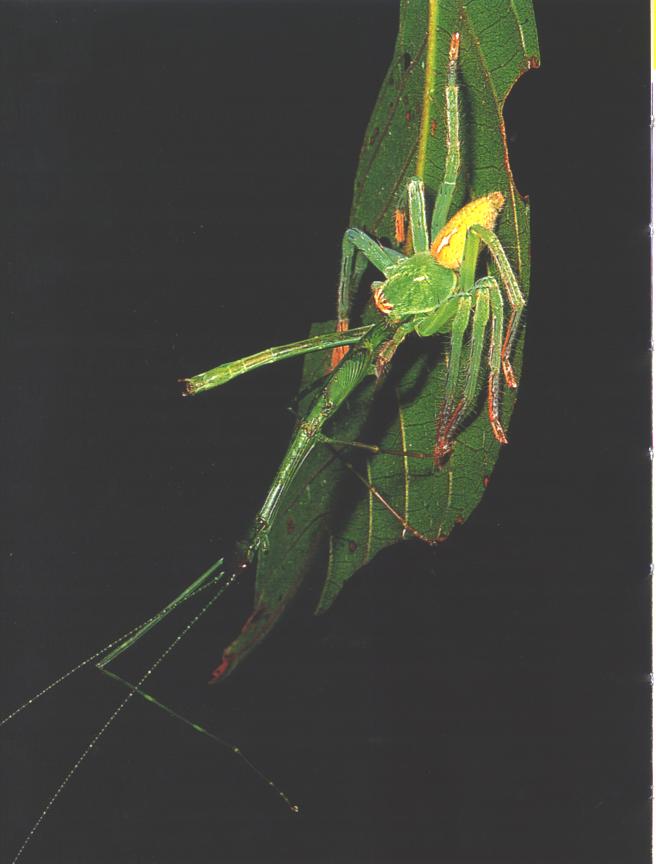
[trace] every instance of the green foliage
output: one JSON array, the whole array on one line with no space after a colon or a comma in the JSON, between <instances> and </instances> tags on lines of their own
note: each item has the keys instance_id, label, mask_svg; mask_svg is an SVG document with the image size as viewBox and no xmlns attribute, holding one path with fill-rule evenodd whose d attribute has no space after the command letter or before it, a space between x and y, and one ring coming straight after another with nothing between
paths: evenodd
<instances>
[{"instance_id":1,"label":"green foliage","mask_svg":"<svg viewBox=\"0 0 656 864\"><path fill-rule=\"evenodd\" d=\"M502 110L509 91L523 72L540 64L536 30L531 0L402 0L396 49L365 134L356 176L350 225L364 230L391 246L394 241L394 212L409 176L423 176L429 196L434 195L445 168L445 79L451 33L461 33L460 59L462 166L451 213L473 197L500 189L507 198L497 231L526 297L529 289L529 207L515 187L510 169ZM432 460L391 455L367 455L352 448L315 447L286 496L281 514L271 530L269 552L259 555L254 613L224 656L230 670L270 631L309 573L323 581L316 611L328 609L346 581L381 549L402 540L402 526L348 466L347 462L419 530L433 539L444 540L456 525L465 521L479 502L498 456L499 447L488 423L485 402L481 396L479 408L464 427L445 466L436 470ZM425 340L413 339L399 352L386 379L378 385L372 380L362 385L329 425L326 433L341 440L358 440L395 450L432 454L437 419L445 384L444 346L438 337ZM329 356L309 354L304 365L301 392L306 393L327 373ZM362 310L370 279L365 278L353 303L352 325L374 314L369 306ZM516 394L504 388L500 415L507 430ZM523 344L522 332L512 363L519 376ZM334 321L312 327L313 334L334 330ZM299 405L302 413L310 394Z\"/></svg>"}]
</instances>

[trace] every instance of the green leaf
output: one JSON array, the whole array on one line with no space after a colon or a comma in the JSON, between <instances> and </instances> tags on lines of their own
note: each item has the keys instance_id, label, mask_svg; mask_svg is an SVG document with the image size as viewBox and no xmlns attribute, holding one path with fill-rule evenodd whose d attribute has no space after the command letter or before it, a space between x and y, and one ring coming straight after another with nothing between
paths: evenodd
<instances>
[{"instance_id":1,"label":"green leaf","mask_svg":"<svg viewBox=\"0 0 656 864\"><path fill-rule=\"evenodd\" d=\"M460 58L462 166L451 213L474 197L499 189L507 198L497 231L526 297L529 290L529 207L515 187L509 162L502 106L512 87L525 70L539 66L539 50L531 0L402 0L396 49L366 131L357 170L350 223L390 245L394 236L394 212L410 175L422 176L431 198L442 179L446 152L444 91L449 44L453 32L461 33ZM436 470L432 460L394 455L367 455L353 448L315 447L286 496L281 515L271 530L269 550L259 556L254 611L237 639L225 650L222 670L231 671L273 627L310 572L322 582L316 611L326 611L348 579L382 549L402 539L403 527L373 490L423 534L437 540L446 539L455 525L465 521L482 497L498 456L499 446L493 437L482 396L479 411L467 421L445 466ZM381 385L366 381L333 419L327 433L341 440L360 440L392 450L432 454L437 415L445 387L444 343L437 338L409 340L396 356L390 373ZM301 412L328 369L329 356L309 354L303 368ZM516 395L504 388L500 415L507 431ZM524 337L522 331L512 362L519 377ZM334 329L334 321L312 327L313 334ZM359 296L368 297L367 284L360 286ZM361 297L352 297L356 311ZM366 307L365 320L373 313Z\"/></svg>"}]
</instances>

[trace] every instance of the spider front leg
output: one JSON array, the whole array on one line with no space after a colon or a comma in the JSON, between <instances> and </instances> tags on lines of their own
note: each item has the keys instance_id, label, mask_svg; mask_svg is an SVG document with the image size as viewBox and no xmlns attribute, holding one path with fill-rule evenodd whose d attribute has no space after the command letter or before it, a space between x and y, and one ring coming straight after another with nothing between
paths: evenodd
<instances>
[{"instance_id":1,"label":"spider front leg","mask_svg":"<svg viewBox=\"0 0 656 864\"><path fill-rule=\"evenodd\" d=\"M446 113L446 127L447 131L446 140L447 149L444 176L439 188L436 198L431 221L431 238L434 239L446 222L459 173L460 165L459 103L459 89L457 79L457 69L460 40L460 33L454 33L451 40L447 73L447 81L445 89Z\"/></svg>"},{"instance_id":2,"label":"spider front leg","mask_svg":"<svg viewBox=\"0 0 656 864\"><path fill-rule=\"evenodd\" d=\"M359 229L350 228L345 232L342 242L342 254L338 287L337 316L337 332L346 332L349 328L349 306L351 287L359 282L369 261L386 276L389 269L402 255L396 251L383 247ZM334 369L348 352L348 347L336 347L333 351L331 359L331 369Z\"/></svg>"},{"instance_id":3,"label":"spider front leg","mask_svg":"<svg viewBox=\"0 0 656 864\"><path fill-rule=\"evenodd\" d=\"M438 190L432 214L429 239L434 239L447 220L460 170L459 94L457 74L460 40L460 34L456 32L452 36L450 45L445 92L446 116L446 155L444 176ZM419 178L413 178L407 188L411 235L415 252L425 251L429 244L424 242L424 237L427 233L423 183ZM405 215L403 209L396 209L395 214L395 237L398 244L405 242ZM413 183L421 190L420 206L415 208L413 220ZM422 173L423 165L417 164L417 171Z\"/></svg>"},{"instance_id":4,"label":"spider front leg","mask_svg":"<svg viewBox=\"0 0 656 864\"><path fill-rule=\"evenodd\" d=\"M406 191L408 205L410 232L410 238L412 242L412 248L415 253L427 252L430 246L427 223L425 200L425 188L422 179L414 176L407 184Z\"/></svg>"}]
</instances>

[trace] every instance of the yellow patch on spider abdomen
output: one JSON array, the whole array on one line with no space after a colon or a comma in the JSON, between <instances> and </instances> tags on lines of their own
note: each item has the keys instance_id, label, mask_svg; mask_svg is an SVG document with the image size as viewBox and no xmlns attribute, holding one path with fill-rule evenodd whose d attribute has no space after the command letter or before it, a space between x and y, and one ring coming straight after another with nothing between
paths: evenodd
<instances>
[{"instance_id":1,"label":"yellow patch on spider abdomen","mask_svg":"<svg viewBox=\"0 0 656 864\"><path fill-rule=\"evenodd\" d=\"M450 269L458 269L462 261L467 230L474 225L480 225L493 231L499 213L504 204L505 198L501 192L496 191L476 199L461 208L446 224L437 235L431 246L430 251L432 255L439 264Z\"/></svg>"}]
</instances>

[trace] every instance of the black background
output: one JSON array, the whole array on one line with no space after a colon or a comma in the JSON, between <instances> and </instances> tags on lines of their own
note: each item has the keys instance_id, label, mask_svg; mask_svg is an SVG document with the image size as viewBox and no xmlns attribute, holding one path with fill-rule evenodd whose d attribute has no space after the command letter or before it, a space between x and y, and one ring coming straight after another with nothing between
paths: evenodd
<instances>
[{"instance_id":1,"label":"black background","mask_svg":"<svg viewBox=\"0 0 656 864\"><path fill-rule=\"evenodd\" d=\"M239 745L302 806L296 817L234 758L145 703L130 705L68 785L23 856L27 862L404 861L638 862L649 861L649 280L648 3L535 3L544 65L519 81L506 108L511 156L519 189L532 197L533 275L524 376L509 439L483 501L467 524L435 553L412 542L387 552L353 579L327 617L288 619L228 683L208 689L204 682L249 609L250 585L239 586L217 604L150 685L163 700ZM331 318L341 232L347 224L353 174L365 124L391 55L398 15L396 2L3 3L0 9L2 64L2 529L3 535L2 700L9 709L88 653L156 610L222 553L228 553L260 503L294 423L286 409L298 380L298 364L271 367L201 399L181 401L175 380L226 359L304 336L311 321ZM119 686L88 670L3 729L2 855L7 862L80 750L124 694ZM134 676L177 630L174 622L119 668Z\"/></svg>"}]
</instances>

